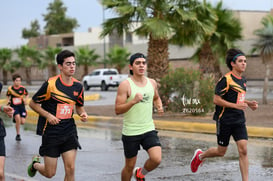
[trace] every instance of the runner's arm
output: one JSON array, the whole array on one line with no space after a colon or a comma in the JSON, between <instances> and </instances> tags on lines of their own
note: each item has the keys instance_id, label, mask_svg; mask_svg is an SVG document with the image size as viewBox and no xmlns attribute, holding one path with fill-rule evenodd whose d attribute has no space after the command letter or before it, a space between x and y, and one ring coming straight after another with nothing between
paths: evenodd
<instances>
[{"instance_id":1,"label":"runner's arm","mask_svg":"<svg viewBox=\"0 0 273 181\"><path fill-rule=\"evenodd\" d=\"M45 117L50 124L54 125L59 123L60 121L60 120L50 113L41 107L40 104L36 103L32 100L31 100L29 104L30 108L31 108L41 116Z\"/></svg>"},{"instance_id":2,"label":"runner's arm","mask_svg":"<svg viewBox=\"0 0 273 181\"><path fill-rule=\"evenodd\" d=\"M225 100L220 96L215 94L214 96L213 103L219 106L224 107L232 108L241 110L245 110L246 109L248 105L245 103L236 104L236 103L229 102Z\"/></svg>"},{"instance_id":3,"label":"runner's arm","mask_svg":"<svg viewBox=\"0 0 273 181\"><path fill-rule=\"evenodd\" d=\"M164 112L162 102L158 92L157 84L155 80L151 79L150 79L154 88L154 97L153 102L155 106L156 107L159 114L162 114Z\"/></svg>"},{"instance_id":4,"label":"runner's arm","mask_svg":"<svg viewBox=\"0 0 273 181\"><path fill-rule=\"evenodd\" d=\"M122 114L128 111L134 105L142 100L142 95L140 94L136 94L135 98L128 102L126 102L127 98L129 97L128 92L129 83L127 80L122 82L121 83L118 88L117 93L115 104L115 112L117 115Z\"/></svg>"},{"instance_id":5,"label":"runner's arm","mask_svg":"<svg viewBox=\"0 0 273 181\"><path fill-rule=\"evenodd\" d=\"M26 95L23 101L24 101L24 104L27 105L28 103L29 95Z\"/></svg>"},{"instance_id":6,"label":"runner's arm","mask_svg":"<svg viewBox=\"0 0 273 181\"><path fill-rule=\"evenodd\" d=\"M83 106L77 106L76 104L76 110L77 114L81 117L81 121L86 122L88 119L88 115L85 110Z\"/></svg>"}]
</instances>

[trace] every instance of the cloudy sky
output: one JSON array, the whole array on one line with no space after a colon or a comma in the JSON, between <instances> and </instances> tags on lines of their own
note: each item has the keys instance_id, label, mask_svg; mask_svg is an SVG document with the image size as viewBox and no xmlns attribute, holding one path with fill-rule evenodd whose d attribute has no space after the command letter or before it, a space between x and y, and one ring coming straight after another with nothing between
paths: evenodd
<instances>
[{"instance_id":1,"label":"cloudy sky","mask_svg":"<svg viewBox=\"0 0 273 181\"><path fill-rule=\"evenodd\" d=\"M43 17L42 15L47 13L46 9L49 3L54 1L52 0L2 0L0 8L0 22L1 26L0 31L0 48L14 48L18 47L23 44L26 44L27 41L21 38L23 28L30 28L30 22L36 19L38 20L42 29L44 26ZM78 32L86 32L89 27L96 27L100 26L103 20L103 9L98 0L63 0L64 5L67 7L67 16L72 18L76 18L80 26L80 27L75 30ZM269 11L272 7L272 0L223 0L224 6L230 9L237 10L248 10ZM105 12L105 19L112 16L110 12ZM207 0L213 3L220 1L218 0Z\"/></svg>"}]
</instances>

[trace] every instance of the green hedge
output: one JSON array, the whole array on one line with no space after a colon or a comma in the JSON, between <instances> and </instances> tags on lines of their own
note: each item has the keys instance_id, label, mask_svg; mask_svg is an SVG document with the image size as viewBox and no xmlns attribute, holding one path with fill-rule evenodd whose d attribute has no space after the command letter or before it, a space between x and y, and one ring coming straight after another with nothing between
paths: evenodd
<instances>
[{"instance_id":1,"label":"green hedge","mask_svg":"<svg viewBox=\"0 0 273 181\"><path fill-rule=\"evenodd\" d=\"M186 70L182 68L177 69L173 70L167 75L161 79L160 84L159 93L161 97L164 107L166 111L177 112L181 112L186 114L199 115L205 114L213 110L214 106L213 104L214 86L214 79L210 78L202 78L200 72L196 70Z\"/></svg>"}]
</instances>

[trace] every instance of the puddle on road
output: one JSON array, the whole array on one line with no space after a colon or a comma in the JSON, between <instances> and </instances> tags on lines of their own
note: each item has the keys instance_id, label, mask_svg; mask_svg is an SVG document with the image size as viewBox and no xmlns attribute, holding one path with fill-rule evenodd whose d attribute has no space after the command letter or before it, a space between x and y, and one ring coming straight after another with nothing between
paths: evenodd
<instances>
[{"instance_id":1,"label":"puddle on road","mask_svg":"<svg viewBox=\"0 0 273 181\"><path fill-rule=\"evenodd\" d=\"M179 164L185 164L185 158L191 158L193 153L195 149L200 148L203 150L216 146L216 136L212 134L208 134L190 133L183 132L165 131L159 130L159 134L162 145L163 151L162 150L164 159L168 160L172 160L172 162ZM266 139L250 138L248 142L248 152L250 164L259 165L264 168L273 168L273 143L272 139ZM80 137L88 137L107 140L112 141L120 141L121 137L121 128L117 126L95 127L82 128L78 128L78 133ZM238 162L238 154L237 147L235 143L231 137L230 145L227 152L225 156L221 158L213 158L209 159L210 163L219 161L231 161ZM35 125L27 124L24 127L25 130L35 131L36 127ZM10 122L7 126L13 126ZM217 165L214 166L217 167Z\"/></svg>"}]
</instances>

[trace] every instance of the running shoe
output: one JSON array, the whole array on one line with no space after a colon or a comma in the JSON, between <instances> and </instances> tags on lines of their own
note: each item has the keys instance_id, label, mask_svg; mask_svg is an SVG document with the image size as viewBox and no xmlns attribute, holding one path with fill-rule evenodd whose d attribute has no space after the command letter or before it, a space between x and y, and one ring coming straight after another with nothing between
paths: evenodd
<instances>
[{"instance_id":1,"label":"running shoe","mask_svg":"<svg viewBox=\"0 0 273 181\"><path fill-rule=\"evenodd\" d=\"M21 138L19 134L17 136L16 134L15 140L17 141L21 141Z\"/></svg>"},{"instance_id":2,"label":"running shoe","mask_svg":"<svg viewBox=\"0 0 273 181\"><path fill-rule=\"evenodd\" d=\"M200 160L199 155L203 153L204 152L200 149L197 149L194 153L194 154L191 161L191 170L192 172L196 172L197 171L199 166L199 165L204 161Z\"/></svg>"},{"instance_id":3,"label":"running shoe","mask_svg":"<svg viewBox=\"0 0 273 181\"><path fill-rule=\"evenodd\" d=\"M40 163L40 157L38 155L34 155L36 156L33 156L31 164L29 164L27 171L28 171L28 175L31 177L34 177L37 171L34 167L33 168L34 163Z\"/></svg>"},{"instance_id":4,"label":"running shoe","mask_svg":"<svg viewBox=\"0 0 273 181\"><path fill-rule=\"evenodd\" d=\"M137 167L133 169L135 170L133 172L134 176L135 180L136 178L136 181L145 181L145 174L144 176L141 172L142 168Z\"/></svg>"}]
</instances>

